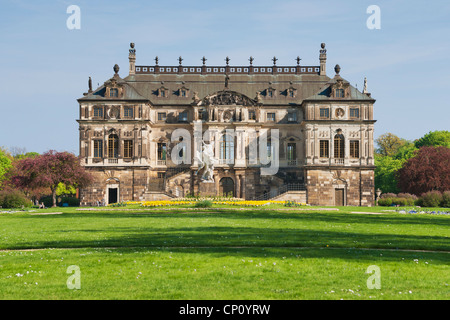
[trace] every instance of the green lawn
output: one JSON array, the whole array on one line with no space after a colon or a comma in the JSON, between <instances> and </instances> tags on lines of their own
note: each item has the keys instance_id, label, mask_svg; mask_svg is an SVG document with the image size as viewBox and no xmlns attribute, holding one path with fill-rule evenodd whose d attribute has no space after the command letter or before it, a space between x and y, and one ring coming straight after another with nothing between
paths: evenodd
<instances>
[{"instance_id":1,"label":"green lawn","mask_svg":"<svg viewBox=\"0 0 450 320\"><path fill-rule=\"evenodd\" d=\"M60 208L0 214L0 299L264 299L449 299L450 268L449 215L387 213L383 214L361 214L352 212L379 212L387 208L342 208L338 211L321 211L312 207L307 210L285 210L281 207L261 208L232 208L193 210L180 208L136 209L129 211L123 209L82 211L74 208ZM70 265L77 265L81 271L81 290L69 290L66 283L69 275L66 271ZM366 269L373 264L380 268L381 289L368 289ZM48 212L63 214L33 215Z\"/></svg>"}]
</instances>

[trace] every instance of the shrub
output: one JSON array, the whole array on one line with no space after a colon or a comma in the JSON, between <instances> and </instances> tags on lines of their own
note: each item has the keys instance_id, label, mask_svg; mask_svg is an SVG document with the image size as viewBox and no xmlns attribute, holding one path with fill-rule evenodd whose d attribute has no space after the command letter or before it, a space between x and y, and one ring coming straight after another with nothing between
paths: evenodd
<instances>
[{"instance_id":1,"label":"shrub","mask_svg":"<svg viewBox=\"0 0 450 320\"><path fill-rule=\"evenodd\" d=\"M380 197L380 199L391 198L395 198L398 196L394 193L383 193Z\"/></svg>"},{"instance_id":2,"label":"shrub","mask_svg":"<svg viewBox=\"0 0 450 320\"><path fill-rule=\"evenodd\" d=\"M51 195L49 196L42 196L39 200L39 204L42 203L44 203L44 206L47 208L52 207L53 203L52 197Z\"/></svg>"},{"instance_id":3,"label":"shrub","mask_svg":"<svg viewBox=\"0 0 450 320\"><path fill-rule=\"evenodd\" d=\"M442 194L442 201L441 206L446 208L450 208L450 190L446 191L445 190Z\"/></svg>"},{"instance_id":4,"label":"shrub","mask_svg":"<svg viewBox=\"0 0 450 320\"><path fill-rule=\"evenodd\" d=\"M392 205L393 198L384 198L380 197L380 199L378 201L378 205L383 206L388 206Z\"/></svg>"},{"instance_id":5,"label":"shrub","mask_svg":"<svg viewBox=\"0 0 450 320\"><path fill-rule=\"evenodd\" d=\"M419 198L415 195L408 193L400 193L396 196L399 198L413 199L415 201Z\"/></svg>"},{"instance_id":6,"label":"shrub","mask_svg":"<svg viewBox=\"0 0 450 320\"><path fill-rule=\"evenodd\" d=\"M62 197L60 202L59 203L60 206L63 206L64 203L67 203L69 207L75 207L79 206L80 202L78 198L74 197Z\"/></svg>"},{"instance_id":7,"label":"shrub","mask_svg":"<svg viewBox=\"0 0 450 320\"><path fill-rule=\"evenodd\" d=\"M439 207L443 199L443 198L442 194L438 191L433 190L425 193L421 195L420 200L420 205L426 207Z\"/></svg>"},{"instance_id":8,"label":"shrub","mask_svg":"<svg viewBox=\"0 0 450 320\"><path fill-rule=\"evenodd\" d=\"M28 200L22 192L17 190L4 190L0 192L0 206L3 208L13 208L30 207L32 204L30 200Z\"/></svg>"},{"instance_id":9,"label":"shrub","mask_svg":"<svg viewBox=\"0 0 450 320\"><path fill-rule=\"evenodd\" d=\"M213 206L213 202L209 200L204 200L196 202L194 206L198 208L206 208L211 207Z\"/></svg>"},{"instance_id":10,"label":"shrub","mask_svg":"<svg viewBox=\"0 0 450 320\"><path fill-rule=\"evenodd\" d=\"M413 199L403 198L397 197L399 198L394 199L393 202L395 204L401 206L412 206L414 205L414 201Z\"/></svg>"}]
</instances>

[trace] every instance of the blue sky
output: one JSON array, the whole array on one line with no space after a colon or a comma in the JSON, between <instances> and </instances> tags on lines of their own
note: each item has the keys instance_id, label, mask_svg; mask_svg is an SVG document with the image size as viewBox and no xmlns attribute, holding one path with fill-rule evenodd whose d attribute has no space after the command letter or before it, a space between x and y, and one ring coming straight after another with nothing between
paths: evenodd
<instances>
[{"instance_id":1,"label":"blue sky","mask_svg":"<svg viewBox=\"0 0 450 320\"><path fill-rule=\"evenodd\" d=\"M414 140L433 130L450 130L450 101L448 95L450 87L450 1L384 1L372 0L332 1L265 1L216 1L174 0L156 1L60 1L2 0L0 15L0 64L1 68L0 89L1 96L0 145L8 148L17 147L41 153L51 149L61 151L65 150L78 154L78 125L75 120L79 117L77 98L87 91L88 76L92 76L94 88L111 77L116 63L122 68L119 74L123 77L127 76L129 42L136 42L137 65L153 65L155 56L160 57L160 65L175 65L180 54L185 65L201 65L200 59L206 55L208 65L222 65L226 56L230 56L232 65L246 65L249 56L253 56L255 65L270 65L272 56L278 57L278 65L295 65L295 57L300 56L304 65L318 65L320 44L325 41L327 49L327 74L333 76L335 64L341 65L341 76L362 90L364 77L368 79L368 88L375 100L375 137L389 131L405 139ZM368 5L378 5L381 10L381 30L367 29L366 22L370 15L366 12ZM66 11L71 4L81 8L81 30L68 30L66 22L70 15Z\"/></svg>"}]
</instances>

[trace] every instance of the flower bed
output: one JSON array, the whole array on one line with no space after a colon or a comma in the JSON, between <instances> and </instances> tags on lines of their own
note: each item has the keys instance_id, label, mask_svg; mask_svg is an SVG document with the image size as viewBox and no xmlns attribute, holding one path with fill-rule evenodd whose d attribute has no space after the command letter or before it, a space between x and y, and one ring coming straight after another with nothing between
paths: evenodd
<instances>
[{"instance_id":1,"label":"flower bed","mask_svg":"<svg viewBox=\"0 0 450 320\"><path fill-rule=\"evenodd\" d=\"M285 205L287 203L286 201L266 200L246 200L234 198L229 199L211 198L182 198L178 199L171 200L151 201L130 201L126 202L126 205L139 205L142 207L163 207L168 206L189 205L198 203L206 200L210 201L215 205L228 205L233 206L252 207L256 207L265 206L273 204L281 204ZM299 206L305 206L305 203L295 203Z\"/></svg>"}]
</instances>

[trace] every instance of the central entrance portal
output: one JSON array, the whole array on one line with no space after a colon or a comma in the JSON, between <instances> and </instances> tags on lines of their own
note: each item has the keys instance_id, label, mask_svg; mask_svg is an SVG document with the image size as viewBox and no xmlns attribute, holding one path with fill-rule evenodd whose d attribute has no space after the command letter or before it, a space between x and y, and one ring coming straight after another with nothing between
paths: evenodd
<instances>
[{"instance_id":1,"label":"central entrance portal","mask_svg":"<svg viewBox=\"0 0 450 320\"><path fill-rule=\"evenodd\" d=\"M235 190L234 183L233 179L229 177L225 177L220 180L220 194L224 196L230 196L235 197Z\"/></svg>"}]
</instances>

